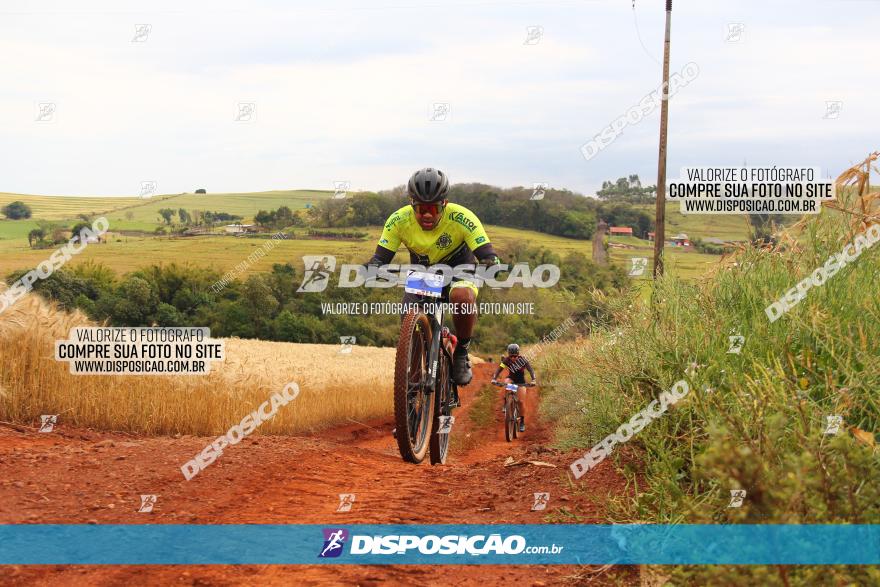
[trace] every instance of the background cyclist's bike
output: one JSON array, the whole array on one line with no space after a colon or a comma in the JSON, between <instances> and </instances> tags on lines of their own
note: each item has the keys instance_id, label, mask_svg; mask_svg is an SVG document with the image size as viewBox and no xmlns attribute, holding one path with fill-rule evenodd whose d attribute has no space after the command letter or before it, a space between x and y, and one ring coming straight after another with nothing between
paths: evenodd
<instances>
[{"instance_id":1,"label":"background cyclist's bike","mask_svg":"<svg viewBox=\"0 0 880 587\"><path fill-rule=\"evenodd\" d=\"M517 437L520 417L517 399L518 387L534 387L535 383L525 383L521 384L500 382L496 381L493 385L506 388L503 404L503 408L505 427L505 438L509 442Z\"/></svg>"},{"instance_id":2,"label":"background cyclist's bike","mask_svg":"<svg viewBox=\"0 0 880 587\"><path fill-rule=\"evenodd\" d=\"M404 315L396 353L394 387L395 434L402 459L419 464L429 452L431 464L444 464L447 457L450 433L453 420L451 409L457 405L457 388L452 378L452 357L457 340L444 325L441 303L443 276L414 271L407 279L406 292L418 295L418 303Z\"/></svg>"}]
</instances>

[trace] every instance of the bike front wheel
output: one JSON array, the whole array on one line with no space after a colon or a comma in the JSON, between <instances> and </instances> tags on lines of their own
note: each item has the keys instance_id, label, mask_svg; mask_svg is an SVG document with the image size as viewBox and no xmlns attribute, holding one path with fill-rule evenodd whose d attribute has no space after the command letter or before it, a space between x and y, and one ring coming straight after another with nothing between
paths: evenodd
<instances>
[{"instance_id":1,"label":"bike front wheel","mask_svg":"<svg viewBox=\"0 0 880 587\"><path fill-rule=\"evenodd\" d=\"M420 463L425 457L429 447L430 430L433 424L434 402L427 384L430 370L428 359L431 341L431 324L429 318L422 312L413 311L407 314L402 322L401 331L396 353L394 384L394 406L397 442L401 456L407 462Z\"/></svg>"},{"instance_id":2,"label":"bike front wheel","mask_svg":"<svg viewBox=\"0 0 880 587\"><path fill-rule=\"evenodd\" d=\"M442 351L439 358L436 391L434 395L434 424L430 442L430 464L445 464L448 452L451 429L444 430L443 424L446 417L451 417L452 385L450 370L451 365L447 356Z\"/></svg>"},{"instance_id":3,"label":"bike front wheel","mask_svg":"<svg viewBox=\"0 0 880 587\"><path fill-rule=\"evenodd\" d=\"M516 438L517 412L516 407L516 403L512 394L508 393L505 398L505 438L507 442L510 442Z\"/></svg>"}]
</instances>

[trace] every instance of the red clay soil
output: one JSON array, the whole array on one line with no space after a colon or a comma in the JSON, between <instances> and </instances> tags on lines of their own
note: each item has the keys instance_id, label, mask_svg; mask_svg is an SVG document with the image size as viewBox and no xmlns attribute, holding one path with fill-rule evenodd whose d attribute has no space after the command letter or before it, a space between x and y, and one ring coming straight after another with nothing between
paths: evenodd
<instances>
[{"instance_id":1,"label":"red clay soil","mask_svg":"<svg viewBox=\"0 0 880 587\"><path fill-rule=\"evenodd\" d=\"M462 390L463 407L457 410L451 454L446 466L414 465L402 462L391 434L392 421L353 424L311 436L284 437L255 435L224 451L220 458L190 481L185 480L179 468L213 439L206 437L145 437L58 427L51 434L0 426L0 523L328 524L387 523L603 523L603 505L609 496L624 492L624 482L606 461L590 473L587 482L572 483L567 467L578 455L549 449L550 431L536 421L538 387L526 393L527 432L511 444L504 440L498 393L495 424L476 430L467 416L478 390L490 380L493 365L476 365L473 383ZM637 569L627 567L529 566L320 566L243 565L239 566L103 566L0 566L0 585L296 585L504 585L533 586L566 584L615 585L639 583ZM336 513L340 492L357 494L350 513ZM537 460L554 464L556 468L531 465L504 467L506 458ZM531 512L534 492L551 493L546 511ZM138 513L141 493L159 496L152 513Z\"/></svg>"}]
</instances>

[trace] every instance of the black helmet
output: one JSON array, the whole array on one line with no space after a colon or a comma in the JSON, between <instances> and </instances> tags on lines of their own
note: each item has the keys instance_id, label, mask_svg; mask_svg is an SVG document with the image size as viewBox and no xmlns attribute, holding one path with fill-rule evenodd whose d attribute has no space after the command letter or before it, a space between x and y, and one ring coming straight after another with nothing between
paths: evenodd
<instances>
[{"instance_id":1,"label":"black helmet","mask_svg":"<svg viewBox=\"0 0 880 587\"><path fill-rule=\"evenodd\" d=\"M518 344L510 344L507 348L508 354L513 355L518 355L520 351L520 348Z\"/></svg>"},{"instance_id":2,"label":"black helmet","mask_svg":"<svg viewBox=\"0 0 880 587\"><path fill-rule=\"evenodd\" d=\"M433 168L423 168L413 174L409 180L407 188L408 195L418 201L428 203L439 202L445 199L449 190L449 184L447 176L440 170Z\"/></svg>"}]
</instances>

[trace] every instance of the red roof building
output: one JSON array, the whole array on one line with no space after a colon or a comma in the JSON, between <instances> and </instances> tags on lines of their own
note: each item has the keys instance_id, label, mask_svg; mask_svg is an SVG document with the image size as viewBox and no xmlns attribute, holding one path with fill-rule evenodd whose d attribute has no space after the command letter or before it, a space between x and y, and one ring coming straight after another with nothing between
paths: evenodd
<instances>
[{"instance_id":1,"label":"red roof building","mask_svg":"<svg viewBox=\"0 0 880 587\"><path fill-rule=\"evenodd\" d=\"M630 227L610 227L610 234L613 235L617 234L620 235L626 235L633 236L633 229Z\"/></svg>"}]
</instances>

